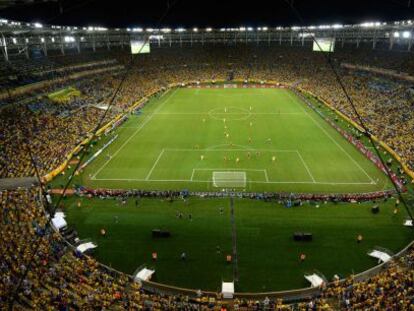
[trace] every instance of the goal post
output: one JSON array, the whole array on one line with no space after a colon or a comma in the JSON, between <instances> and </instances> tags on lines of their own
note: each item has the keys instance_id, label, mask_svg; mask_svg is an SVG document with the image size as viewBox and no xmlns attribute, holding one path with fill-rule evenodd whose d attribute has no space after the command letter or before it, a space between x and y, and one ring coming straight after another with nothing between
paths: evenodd
<instances>
[{"instance_id":1,"label":"goal post","mask_svg":"<svg viewBox=\"0 0 414 311\"><path fill-rule=\"evenodd\" d=\"M245 187L246 185L246 172L242 171L213 171L212 176L213 186L219 188L238 188Z\"/></svg>"}]
</instances>

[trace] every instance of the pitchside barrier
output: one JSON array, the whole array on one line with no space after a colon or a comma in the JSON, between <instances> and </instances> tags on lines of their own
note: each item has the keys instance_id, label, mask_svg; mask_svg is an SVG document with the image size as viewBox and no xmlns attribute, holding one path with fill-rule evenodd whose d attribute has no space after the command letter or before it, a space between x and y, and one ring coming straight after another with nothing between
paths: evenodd
<instances>
[{"instance_id":1,"label":"pitchside barrier","mask_svg":"<svg viewBox=\"0 0 414 311\"><path fill-rule=\"evenodd\" d=\"M210 191L187 192L186 194L192 197L209 198L224 198L235 197L247 199L262 200L266 201L275 200L288 200L292 201L296 200L315 201L347 202L352 203L360 201L370 201L390 196L394 194L396 190L389 190L356 194L339 193L325 194L315 193L267 192L267 193L239 191L234 190L222 191L218 190L214 192ZM84 187L77 193L81 195L94 196L126 196L134 196L138 195L142 197L163 198L178 197L183 193L179 190L148 190L126 189L107 189L103 188L99 189L89 189Z\"/></svg>"},{"instance_id":2,"label":"pitchside barrier","mask_svg":"<svg viewBox=\"0 0 414 311\"><path fill-rule=\"evenodd\" d=\"M160 92L169 90L178 87L196 87L207 86L222 87L227 81L204 80L196 81L192 80L184 83L174 83L167 86L167 88L158 88L145 96L134 104L125 113L117 115L114 119L97 131L97 136L101 135L104 131L108 129L121 119L136 109L144 106L151 97ZM42 180L48 182L64 171L69 163L70 159L82 149L82 145L89 143L90 138L83 141L70 152L63 163L42 178ZM246 88L250 86L264 88L286 88L289 86L275 81L265 81L251 80L247 81L241 80L233 80L238 85L242 84ZM401 158L386 144L373 135L370 136L376 141L400 163L404 171L408 175L414 180L414 172L409 169L403 162ZM296 89L303 93L309 94L323 103L329 108L355 127L360 130L362 129L358 124L337 110L328 103L309 91L297 87Z\"/></svg>"}]
</instances>

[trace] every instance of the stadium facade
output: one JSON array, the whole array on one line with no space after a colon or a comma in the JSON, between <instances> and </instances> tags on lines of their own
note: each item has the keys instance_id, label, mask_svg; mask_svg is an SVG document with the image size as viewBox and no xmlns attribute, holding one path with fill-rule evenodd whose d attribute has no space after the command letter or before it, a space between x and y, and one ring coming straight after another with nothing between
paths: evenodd
<instances>
[{"instance_id":1,"label":"stadium facade","mask_svg":"<svg viewBox=\"0 0 414 311\"><path fill-rule=\"evenodd\" d=\"M175 28L129 28L125 29L117 28L111 29L93 26L87 27L44 25L37 23L25 23L0 19L1 50L3 57L6 61L15 57L31 57L30 51L41 51L45 56L50 52L54 54L79 53L83 51L95 51L101 49L129 48L130 40L149 39L152 45L161 47L176 46L186 46L210 44L235 45L244 44L305 46L312 43L314 37L319 38L334 38L337 46L358 48L365 47L381 50L412 51L414 22L410 20L387 23L383 22L369 22L352 25L344 25L338 24L301 27L256 27L220 28L216 29L210 28Z\"/></svg>"}]
</instances>

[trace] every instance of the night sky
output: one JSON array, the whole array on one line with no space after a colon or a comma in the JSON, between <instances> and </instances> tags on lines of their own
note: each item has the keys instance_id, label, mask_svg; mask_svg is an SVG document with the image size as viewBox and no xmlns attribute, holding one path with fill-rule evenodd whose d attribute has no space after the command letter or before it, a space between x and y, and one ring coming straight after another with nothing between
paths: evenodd
<instances>
[{"instance_id":1,"label":"night sky","mask_svg":"<svg viewBox=\"0 0 414 311\"><path fill-rule=\"evenodd\" d=\"M115 1L93 0L61 0L52 2L36 4L27 6L21 6L0 10L0 17L31 22L38 21L46 24L87 26L92 25L107 27L132 27L136 26L149 27L167 26L172 27L215 27L219 28L225 26L231 27L248 26L300 26L302 22L289 6L288 2L293 2L305 25L313 25L333 23L359 23L369 21L390 21L414 18L414 3L409 0L390 0L386 1L372 0L347 1L335 0L270 0L266 1L258 0L245 1L213 0L208 1L184 0L137 0L129 1L119 0ZM164 14L165 16L160 23L160 19Z\"/></svg>"}]
</instances>

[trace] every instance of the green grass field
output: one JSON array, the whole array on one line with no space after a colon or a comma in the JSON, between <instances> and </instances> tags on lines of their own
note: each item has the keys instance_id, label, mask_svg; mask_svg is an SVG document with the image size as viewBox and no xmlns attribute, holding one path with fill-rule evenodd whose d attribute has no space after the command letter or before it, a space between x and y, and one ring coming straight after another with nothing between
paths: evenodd
<instances>
[{"instance_id":1,"label":"green grass field","mask_svg":"<svg viewBox=\"0 0 414 311\"><path fill-rule=\"evenodd\" d=\"M370 210L374 202L360 204L306 203L302 207L286 208L280 204L244 199L235 199L233 227L230 209L230 199L203 199L193 197L186 203L179 199L172 203L156 199L142 199L138 208L132 199L124 206L116 199L65 198L64 202L68 223L78 231L80 238L90 238L99 245L94 254L99 261L121 271L131 274L139 267L146 265L156 270L156 281L176 286L208 290L220 290L221 280L232 281L236 271L240 281L236 284L236 291L269 291L308 287L303 274L318 270L330 280L335 273L344 276L365 270L378 263L367 255L367 251L378 246L397 252L411 241L413 232L402 225L406 217L404 209L394 216L394 198L381 203L381 214L373 215ZM351 192L356 193L392 189L388 178L318 115L287 89L193 89L179 88L152 99L138 116L132 116L119 128L96 144L89 156L100 149L105 142L118 134L117 139L72 182L90 187L160 190L220 191L224 188L236 188L240 191L267 191L333 193ZM315 240L308 243L293 242L292 235L295 231L312 232ZM173 237L166 239L152 239L151 230L156 228L169 230ZM227 264L224 257L232 252L237 247L238 263ZM52 186L61 187L67 179L68 174L57 177ZM304 251L308 259L300 264L298 255ZM157 263L150 260L153 251L159 253ZM365 240L358 245L355 237L361 233ZM182 252L187 252L188 260L184 262L179 259ZM104 238L98 233L104 227L108 233ZM347 127L343 120L339 120L340 127ZM82 207L77 207L77 200L82 200ZM233 229L237 234L234 242L232 233ZM217 245L222 251L217 254Z\"/></svg>"},{"instance_id":2,"label":"green grass field","mask_svg":"<svg viewBox=\"0 0 414 311\"><path fill-rule=\"evenodd\" d=\"M236 187L240 190L255 191L320 192L332 193L349 192L369 192L391 188L385 175L378 169L318 115L289 90L281 89L188 89L182 88L170 91L160 98L152 100L143 110L141 116L133 116L117 130L118 138L105 152L87 167L78 182L89 187L158 189L187 189L197 191L212 191Z\"/></svg>"},{"instance_id":3,"label":"green grass field","mask_svg":"<svg viewBox=\"0 0 414 311\"><path fill-rule=\"evenodd\" d=\"M368 251L377 246L384 247L394 252L400 250L412 240L412 230L401 225L406 217L403 207L397 215L393 214L395 199L380 203L381 211L377 216L370 213L373 203L351 204L306 204L302 207L286 208L279 204L236 198L234 206L237 237L238 271L239 281L236 286L237 291L260 291L281 290L306 287L310 285L304 278L304 273L319 270L329 281L335 273L343 277L350 274L363 271L377 264L376 260L366 255ZM93 255L101 262L119 270L131 274L141 265L156 269L156 281L183 287L208 290L220 290L221 280L233 281L233 265L225 263L225 255L232 253L232 229L230 215L230 199L212 199L190 198L187 203L177 200L172 203L155 199L141 199L138 208L132 198L125 205L114 199L66 198L64 202L68 223L78 231L80 238L90 238L99 245ZM313 242L294 242L291 235L297 231L312 232L314 237ZM168 230L173 234L169 239L152 239L151 230L156 228ZM303 252L307 255L307 260L300 264L298 255ZM152 262L151 254L155 250L158 254L158 262ZM186 252L188 257L186 263L180 260L181 252ZM99 233L101 228L106 228L107 236L102 238ZM356 243L357 234L363 234L363 243ZM176 216L180 212L184 215L181 219ZM222 254L215 252L218 245ZM78 199L83 205L77 208Z\"/></svg>"}]
</instances>

